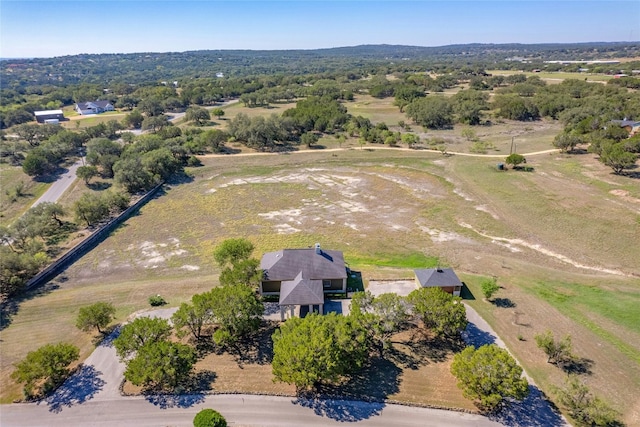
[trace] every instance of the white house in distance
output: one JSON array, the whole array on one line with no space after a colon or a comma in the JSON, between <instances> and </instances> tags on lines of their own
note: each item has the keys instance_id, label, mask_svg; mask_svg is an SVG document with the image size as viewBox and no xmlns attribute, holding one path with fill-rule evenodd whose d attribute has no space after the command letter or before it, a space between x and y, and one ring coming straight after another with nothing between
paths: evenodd
<instances>
[{"instance_id":1,"label":"white house in distance","mask_svg":"<svg viewBox=\"0 0 640 427\"><path fill-rule=\"evenodd\" d=\"M91 101L76 103L75 110L81 115L97 114L102 113L106 111L114 111L114 106L108 101L103 100L101 101Z\"/></svg>"}]
</instances>

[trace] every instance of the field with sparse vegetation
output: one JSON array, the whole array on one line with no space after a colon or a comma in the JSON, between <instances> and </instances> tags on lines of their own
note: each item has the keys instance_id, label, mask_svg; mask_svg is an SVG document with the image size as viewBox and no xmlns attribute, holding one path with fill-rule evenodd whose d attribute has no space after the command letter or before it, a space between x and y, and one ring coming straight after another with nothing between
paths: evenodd
<instances>
[{"instance_id":1,"label":"field with sparse vegetation","mask_svg":"<svg viewBox=\"0 0 640 427\"><path fill-rule=\"evenodd\" d=\"M545 355L536 347L533 336L548 329L573 336L575 353L591 361L586 383L622 414L627 425L640 424L640 399L640 375L640 328L636 308L640 299L640 250L636 242L640 231L640 189L637 179L614 175L591 154L566 155L555 152L526 156L530 171L496 170L512 148L523 154L552 149L551 142L562 127L556 121L546 120L523 123L503 120L490 126L474 127L477 139L493 144L485 156L444 155L427 150L431 139L445 140L448 153L472 154L472 141L462 136L463 125L449 130L428 131L412 126L423 142L414 149L364 145L351 138L342 143L331 137L321 138L316 149L278 154L220 155L200 156L204 166L187 169L192 181L168 183L164 192L50 284L17 300L0 337L3 342L0 359L1 403L20 397L20 388L9 379L12 364L43 343L70 340L80 346L82 359L94 349L90 337L74 328L78 307L104 299L118 307L117 321L124 321L134 312L149 309L148 296L161 294L172 307L216 285L219 271L212 257L213 248L227 237L246 237L255 244L256 254L288 247L307 247L319 241L323 247L342 250L351 268L362 272L364 279L411 277L411 268L436 262L456 268L468 287L467 300L495 329L526 370L546 392L562 382L561 370L547 363ZM409 402L470 407L451 382L445 396L429 392L442 389L442 382L426 386L417 379L441 375L450 378L447 362L405 371L394 397ZM346 105L350 113L387 123L391 130L404 118L390 100L361 96ZM223 389L242 388L235 359L210 364L212 370L220 369L218 384ZM255 373L257 379L246 384L248 391L274 390L268 366L249 366L245 372ZM225 108L224 123L241 111L254 116L281 112L294 104L250 109L237 104ZM499 303L490 303L482 299L479 282L486 276L497 276ZM74 201L88 188L79 181L62 202ZM18 205L3 213L7 218L19 214ZM29 189L33 197L43 191L44 183ZM3 178L15 172L2 165Z\"/></svg>"}]
</instances>

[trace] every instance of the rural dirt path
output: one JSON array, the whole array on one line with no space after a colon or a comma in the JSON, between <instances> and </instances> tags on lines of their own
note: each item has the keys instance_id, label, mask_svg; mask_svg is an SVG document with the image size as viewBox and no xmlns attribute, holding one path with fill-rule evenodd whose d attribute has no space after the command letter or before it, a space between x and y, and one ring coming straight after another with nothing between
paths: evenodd
<instances>
[{"instance_id":1,"label":"rural dirt path","mask_svg":"<svg viewBox=\"0 0 640 427\"><path fill-rule=\"evenodd\" d=\"M532 378L524 372L525 377L529 383L529 396L521 402L512 403L509 407L491 418L505 425L514 427L557 426L570 426L566 419L552 408L551 403L545 399L545 395L535 384ZM468 324L467 328L463 334L463 338L467 344L477 347L487 344L495 344L500 347L508 350L505 344L486 321L472 308L465 303Z\"/></svg>"},{"instance_id":2,"label":"rural dirt path","mask_svg":"<svg viewBox=\"0 0 640 427\"><path fill-rule=\"evenodd\" d=\"M250 153L226 154L208 154L200 156L199 157L209 158L247 156L258 156L281 155L284 153L280 152L252 152ZM440 150L424 149L417 150L399 147L373 146L366 146L365 150L389 150L415 152L424 152L442 154ZM313 149L309 149L286 152L287 155L296 154L330 152L348 151L355 150L361 150L356 148L351 147L349 148ZM504 159L506 155L477 154L471 153L455 152L447 151L445 155L456 155L470 157L478 157L500 159ZM526 157L560 152L559 148L525 153L521 154Z\"/></svg>"}]
</instances>

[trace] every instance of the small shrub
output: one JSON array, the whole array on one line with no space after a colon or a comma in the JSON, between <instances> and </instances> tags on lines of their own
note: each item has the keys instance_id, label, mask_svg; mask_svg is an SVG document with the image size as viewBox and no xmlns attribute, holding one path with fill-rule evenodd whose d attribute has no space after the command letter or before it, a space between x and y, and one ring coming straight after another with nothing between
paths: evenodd
<instances>
[{"instance_id":1,"label":"small shrub","mask_svg":"<svg viewBox=\"0 0 640 427\"><path fill-rule=\"evenodd\" d=\"M194 427L227 427L227 423L225 418L218 412L212 409L204 409L199 412L195 415L193 422Z\"/></svg>"},{"instance_id":2,"label":"small shrub","mask_svg":"<svg viewBox=\"0 0 640 427\"><path fill-rule=\"evenodd\" d=\"M159 295L157 295L149 297L149 301L148 299L150 305L155 307L157 306L161 306L166 304L166 302L163 297Z\"/></svg>"},{"instance_id":3,"label":"small shrub","mask_svg":"<svg viewBox=\"0 0 640 427\"><path fill-rule=\"evenodd\" d=\"M499 286L497 283L497 279L495 278L492 278L488 279L484 279L481 284L481 288L484 295L487 300L488 300L499 290Z\"/></svg>"},{"instance_id":4,"label":"small shrub","mask_svg":"<svg viewBox=\"0 0 640 427\"><path fill-rule=\"evenodd\" d=\"M525 340L522 334L518 334L517 337L518 340L521 341L525 341Z\"/></svg>"},{"instance_id":5,"label":"small shrub","mask_svg":"<svg viewBox=\"0 0 640 427\"><path fill-rule=\"evenodd\" d=\"M202 164L202 162L196 156L192 156L188 158L187 162L187 166L194 167L201 166Z\"/></svg>"}]
</instances>

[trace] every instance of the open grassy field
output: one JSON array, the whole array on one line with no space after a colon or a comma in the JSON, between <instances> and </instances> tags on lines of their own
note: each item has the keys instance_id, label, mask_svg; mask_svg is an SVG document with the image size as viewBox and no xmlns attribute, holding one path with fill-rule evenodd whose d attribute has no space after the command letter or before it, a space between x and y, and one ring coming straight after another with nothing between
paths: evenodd
<instances>
[{"instance_id":1,"label":"open grassy field","mask_svg":"<svg viewBox=\"0 0 640 427\"><path fill-rule=\"evenodd\" d=\"M14 166L3 163L0 166L0 224L7 225L11 223L25 212L37 198L41 196L51 184L51 183L35 181L25 174L20 166ZM23 195L19 197L13 197L15 188L21 184Z\"/></svg>"},{"instance_id":2,"label":"open grassy field","mask_svg":"<svg viewBox=\"0 0 640 427\"><path fill-rule=\"evenodd\" d=\"M585 381L594 391L623 413L625 423L640 424L640 326L637 304L640 294L640 249L636 243L640 230L640 187L635 179L614 175L589 154L571 156L551 153L527 157L533 172L496 171L497 158L441 155L420 150L374 150L358 147L340 151L318 150L276 155L236 156L203 156L204 167L189 169L193 181L167 186L166 193L153 200L92 251L73 265L45 291L20 301L8 327L0 331L1 402L18 398L21 390L8 379L12 364L43 343L70 340L81 346L84 357L92 350L90 338L74 329L74 316L80 306L99 300L109 300L119 307L118 320L147 307L147 297L160 292L172 306L217 284L217 271L211 250L226 237L247 237L256 245L256 255L285 247L307 247L319 241L323 247L343 250L350 267L363 272L363 278L411 277L411 268L430 265L435 261L455 267L475 298L468 301L492 325L543 390L562 382L563 376L536 347L532 336L551 328L557 335L572 334L576 354L592 361ZM498 150L488 153L507 156L514 135L518 153L547 150L559 124L544 121L524 124L507 122L476 129L479 138L494 141ZM442 385L420 385L420 374L406 373L400 379L398 397L429 403L457 400L453 394L435 396ZM480 276L496 276L502 288L497 295L500 305L481 300ZM437 132L437 136L451 140L450 151L468 152L471 143L460 137L460 129ZM389 107L372 99L368 105L376 111ZM381 112L379 119L392 124L397 117ZM234 361L220 362L220 386L226 364L233 366ZM319 143L333 149L336 145L323 139ZM80 184L67 197L73 201Z\"/></svg>"},{"instance_id":3,"label":"open grassy field","mask_svg":"<svg viewBox=\"0 0 640 427\"><path fill-rule=\"evenodd\" d=\"M83 129L113 120L122 121L126 115L126 113L115 111L111 112L107 112L99 114L83 116L79 115L69 116L70 120L66 121L60 122L61 127L72 130L79 129ZM67 114L65 111L65 118Z\"/></svg>"},{"instance_id":4,"label":"open grassy field","mask_svg":"<svg viewBox=\"0 0 640 427\"><path fill-rule=\"evenodd\" d=\"M528 72L504 70L487 70L487 73L493 75L503 75L522 74L528 77L532 76L536 76L543 80L547 80L550 84L555 81L560 81L568 79L574 79L585 80L589 82L606 82L614 77L613 76L602 74L584 73L558 72Z\"/></svg>"}]
</instances>

